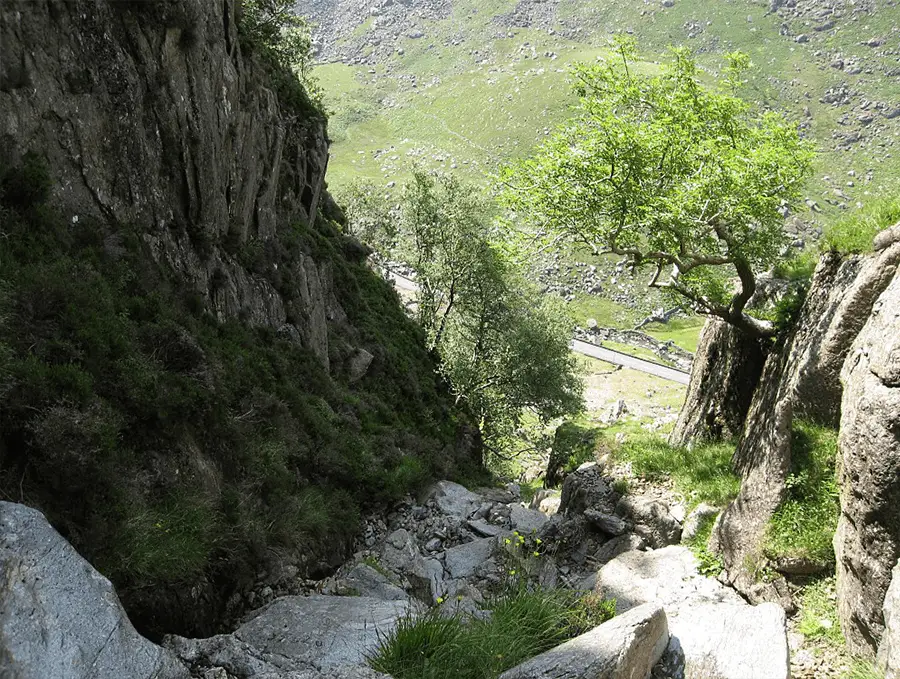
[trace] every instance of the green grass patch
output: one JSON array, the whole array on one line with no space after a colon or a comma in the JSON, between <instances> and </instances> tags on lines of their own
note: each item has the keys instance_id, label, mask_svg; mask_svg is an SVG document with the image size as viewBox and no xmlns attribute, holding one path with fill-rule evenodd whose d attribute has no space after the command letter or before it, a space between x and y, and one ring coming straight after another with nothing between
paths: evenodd
<instances>
[{"instance_id":1,"label":"green grass patch","mask_svg":"<svg viewBox=\"0 0 900 679\"><path fill-rule=\"evenodd\" d=\"M396 629L382 639L379 647L369 661L373 669L389 674L397 679L496 679L502 672L589 630L614 616L615 604L592 595L582 598L570 590L530 589L518 586L488 602L486 609L491 615L486 619L470 619L460 614L448 616L439 609L433 609L421 617L409 616L401 619Z\"/></svg>"},{"instance_id":2,"label":"green grass patch","mask_svg":"<svg viewBox=\"0 0 900 679\"><path fill-rule=\"evenodd\" d=\"M633 471L644 478L651 479L669 478L691 506L704 502L716 506L724 506L737 496L740 489L740 478L732 471L731 460L735 445L727 442L697 445L690 449L670 445L664 439L645 435L632 437L614 451L616 459L631 462Z\"/></svg>"},{"instance_id":3,"label":"green grass patch","mask_svg":"<svg viewBox=\"0 0 900 679\"><path fill-rule=\"evenodd\" d=\"M829 577L814 581L804 586L798 597L798 606L800 610L800 618L797 628L799 632L809 639L825 641L829 644L839 648L843 646L844 640L841 631L837 612L836 589L835 577Z\"/></svg>"},{"instance_id":4,"label":"green grass patch","mask_svg":"<svg viewBox=\"0 0 900 679\"><path fill-rule=\"evenodd\" d=\"M583 464L594 460L602 437L601 432L598 428L569 421L561 424L556 430L554 436L546 472L545 481L546 486L550 488L557 486L564 474L573 471Z\"/></svg>"},{"instance_id":5,"label":"green grass patch","mask_svg":"<svg viewBox=\"0 0 900 679\"><path fill-rule=\"evenodd\" d=\"M692 353L697 351L699 336L706 319L699 316L679 317L671 319L667 324L651 323L643 328L644 332L661 341L671 341L676 345Z\"/></svg>"},{"instance_id":6,"label":"green grass patch","mask_svg":"<svg viewBox=\"0 0 900 679\"><path fill-rule=\"evenodd\" d=\"M830 225L824 232L824 243L828 248L844 253L860 253L871 252L873 248L873 239L879 232L900 222L900 198L891 198L872 201L862 209L843 218Z\"/></svg>"},{"instance_id":7,"label":"green grass patch","mask_svg":"<svg viewBox=\"0 0 900 679\"><path fill-rule=\"evenodd\" d=\"M700 524L696 533L692 538L685 543L699 561L699 566L698 570L701 574L713 577L718 576L724 569L724 564L720 556L712 552L708 548L708 544L716 518L715 515L705 517Z\"/></svg>"},{"instance_id":8,"label":"green grass patch","mask_svg":"<svg viewBox=\"0 0 900 679\"><path fill-rule=\"evenodd\" d=\"M794 423L792 431L791 472L787 480L788 495L771 519L764 547L765 555L771 559L787 558L800 558L826 565L834 565L834 555L832 541L839 515L839 497L835 471L835 460L837 452L837 431L801 421Z\"/></svg>"}]
</instances>

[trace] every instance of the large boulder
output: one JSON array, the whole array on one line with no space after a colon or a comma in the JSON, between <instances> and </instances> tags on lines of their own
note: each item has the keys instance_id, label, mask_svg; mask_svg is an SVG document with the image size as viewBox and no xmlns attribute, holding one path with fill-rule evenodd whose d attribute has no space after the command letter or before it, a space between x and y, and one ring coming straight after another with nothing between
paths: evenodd
<instances>
[{"instance_id":1,"label":"large boulder","mask_svg":"<svg viewBox=\"0 0 900 679\"><path fill-rule=\"evenodd\" d=\"M438 481L426 491L426 499L431 499L442 513L460 519L465 519L481 504L482 498L459 484L448 481Z\"/></svg>"},{"instance_id":2,"label":"large boulder","mask_svg":"<svg viewBox=\"0 0 900 679\"><path fill-rule=\"evenodd\" d=\"M749 338L724 321L711 318L704 325L692 366L689 388L685 402L670 438L672 445L686 445L694 441L733 438L740 435L765 361L764 345L760 341Z\"/></svg>"},{"instance_id":3,"label":"large boulder","mask_svg":"<svg viewBox=\"0 0 900 679\"><path fill-rule=\"evenodd\" d=\"M303 667L337 668L365 664L368 656L377 648L380 639L394 628L400 618L410 612L409 604L403 601L383 600L370 597L310 595L282 597L260 610L233 633L235 638L265 654L278 656Z\"/></svg>"},{"instance_id":4,"label":"large boulder","mask_svg":"<svg viewBox=\"0 0 900 679\"><path fill-rule=\"evenodd\" d=\"M834 541L837 559L838 607L842 630L853 652L871 655L875 652L884 630L883 604L891 579L891 571L900 556L900 275L896 275L876 302L845 363L842 373L844 391L839 443L839 479L841 490L841 515ZM900 246L896 244L882 254Z\"/></svg>"},{"instance_id":5,"label":"large boulder","mask_svg":"<svg viewBox=\"0 0 900 679\"><path fill-rule=\"evenodd\" d=\"M603 624L588 632L503 673L499 679L643 679L649 676L651 670L661 657L669 640L666 616L661 607L652 603L637 607Z\"/></svg>"},{"instance_id":6,"label":"large boulder","mask_svg":"<svg viewBox=\"0 0 900 679\"><path fill-rule=\"evenodd\" d=\"M681 525L672 515L667 504L652 499L639 496L635 497L626 495L619 500L615 510L617 514L633 524L635 532L642 537L651 548L657 549L680 542L682 533Z\"/></svg>"},{"instance_id":7,"label":"large boulder","mask_svg":"<svg viewBox=\"0 0 900 679\"><path fill-rule=\"evenodd\" d=\"M444 563L446 571L451 579L468 578L474 576L478 567L490 559L497 543L497 538L481 538L446 550Z\"/></svg>"},{"instance_id":8,"label":"large boulder","mask_svg":"<svg viewBox=\"0 0 900 679\"><path fill-rule=\"evenodd\" d=\"M685 679L789 679L789 655L784 611L775 604L749 605L731 589L713 579L699 575L697 560L686 547L672 546L660 550L626 552L603 566L597 574L595 591L605 598L615 599L617 612L622 613L650 602L662 605L668 619L671 638L665 654L666 676L679 676Z\"/></svg>"},{"instance_id":9,"label":"large boulder","mask_svg":"<svg viewBox=\"0 0 900 679\"><path fill-rule=\"evenodd\" d=\"M594 462L582 464L576 471L568 475L563 485L559 509L559 513L567 516L582 515L586 509L597 509L606 513L613 513L618 496L610 487L603 475L603 467Z\"/></svg>"},{"instance_id":10,"label":"large boulder","mask_svg":"<svg viewBox=\"0 0 900 679\"><path fill-rule=\"evenodd\" d=\"M118 679L187 679L188 671L172 654L140 636L131 625L109 581L92 568L51 526L39 511L19 504L0 502L0 676L18 679L91 679L114 677Z\"/></svg>"},{"instance_id":11,"label":"large boulder","mask_svg":"<svg viewBox=\"0 0 900 679\"><path fill-rule=\"evenodd\" d=\"M883 611L885 627L879 647L878 656L878 665L885 673L885 679L900 679L900 562L899 560L892 573L892 579L883 604Z\"/></svg>"}]
</instances>

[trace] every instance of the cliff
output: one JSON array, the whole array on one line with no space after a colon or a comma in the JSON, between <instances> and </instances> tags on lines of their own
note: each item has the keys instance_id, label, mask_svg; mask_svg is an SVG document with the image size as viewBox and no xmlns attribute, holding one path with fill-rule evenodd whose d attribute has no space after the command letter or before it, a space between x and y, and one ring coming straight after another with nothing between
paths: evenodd
<instances>
[{"instance_id":1,"label":"cliff","mask_svg":"<svg viewBox=\"0 0 900 679\"><path fill-rule=\"evenodd\" d=\"M263 46L248 44L239 31L239 0L162 0L154 2L111 0L10 0L0 8L0 386L0 497L39 507L74 546L114 582L136 626L144 633L211 634L252 605L252 588L260 583L275 586L334 568L353 546L361 510L400 498L433 477L479 467L477 440L439 376L419 329L407 319L393 289L367 268L367 249L341 232L341 213L324 190L327 150L326 122L293 75L274 66Z\"/></svg>"}]
</instances>

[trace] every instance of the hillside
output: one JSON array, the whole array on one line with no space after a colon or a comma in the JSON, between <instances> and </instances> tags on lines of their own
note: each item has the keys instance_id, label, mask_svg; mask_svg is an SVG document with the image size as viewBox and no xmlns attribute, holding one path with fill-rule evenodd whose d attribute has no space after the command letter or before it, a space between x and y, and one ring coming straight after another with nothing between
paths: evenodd
<instances>
[{"instance_id":1,"label":"hillside","mask_svg":"<svg viewBox=\"0 0 900 679\"><path fill-rule=\"evenodd\" d=\"M430 1L357 3L346 0L321 0L297 5L313 22L321 66L317 70L332 116L329 130L334 143L328 181L337 188L360 176L387 185L402 179L411 161L451 169L480 180L500 162L526 153L561 121L573 101L565 81L568 65L601 56L609 36L622 30L634 35L647 58L662 55L669 44L693 46L703 64L715 72L724 53L739 49L750 54L756 68L745 95L764 106L787 110L819 145L821 153L808 192L809 212L787 219L793 230L813 236L842 212L899 186L900 162L895 146L900 127L900 8L893 0L759 1L668 0L637 3L622 0L555 2L496 0L489 2Z\"/></svg>"}]
</instances>

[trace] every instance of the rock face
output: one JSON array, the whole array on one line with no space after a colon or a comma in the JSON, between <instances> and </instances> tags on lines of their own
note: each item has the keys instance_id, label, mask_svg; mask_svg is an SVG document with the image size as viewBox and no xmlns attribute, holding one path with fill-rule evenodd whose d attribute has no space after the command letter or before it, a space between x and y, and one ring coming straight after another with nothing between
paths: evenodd
<instances>
[{"instance_id":1,"label":"rock face","mask_svg":"<svg viewBox=\"0 0 900 679\"><path fill-rule=\"evenodd\" d=\"M857 334L871 311L875 298L887 283L886 272L893 273L900 258L899 248L868 258L852 257L845 259L834 253L824 255L817 268L805 302L793 330L772 352L767 361L746 422L745 428L733 460L736 469L743 476L740 495L723 513L713 532L711 547L722 555L730 582L754 601L780 601L790 608L785 588L769 583L757 583L754 570L762 564L761 544L769 521L786 494L785 482L791 470L791 447L792 425L796 417L809 419L835 427L840 407L841 388L838 372Z\"/></svg>"},{"instance_id":2,"label":"rock face","mask_svg":"<svg viewBox=\"0 0 900 679\"><path fill-rule=\"evenodd\" d=\"M703 328L692 366L689 389L684 406L670 438L672 445L684 445L696 440L732 438L740 434L765 362L765 354L761 342L747 338L725 322L717 319L709 319Z\"/></svg>"},{"instance_id":3,"label":"rock face","mask_svg":"<svg viewBox=\"0 0 900 679\"><path fill-rule=\"evenodd\" d=\"M207 305L222 319L240 317L277 330L291 324L297 337L328 365L327 321L342 315L331 291L331 273L310 258L298 263L294 274L304 282L302 298L286 303L271 284L240 266L224 245L273 241L279 224L314 220L322 194L328 153L324 119L309 107L306 115L288 115L275 92L259 85L270 80L263 65L241 51L234 0L219 3L213 12L205 0L166 0L151 3L85 2L78 11L58 1L36 4L27 0L5 1L0 20L0 110L5 111L0 124L3 161L14 160L30 149L46 155L56 181L56 200L72 217L110 219L136 226L158 259L168 264L206 298Z\"/></svg>"},{"instance_id":4,"label":"rock face","mask_svg":"<svg viewBox=\"0 0 900 679\"><path fill-rule=\"evenodd\" d=\"M900 679L900 560L892 571L892 579L883 603L883 612L885 627L879 647L878 656L878 665L885 673L885 679Z\"/></svg>"},{"instance_id":5,"label":"rock face","mask_svg":"<svg viewBox=\"0 0 900 679\"><path fill-rule=\"evenodd\" d=\"M839 479L841 487L841 515L834 541L837 559L838 605L842 628L849 645L856 652L871 655L876 649L884 631L882 607L891 579L891 571L900 556L900 275L895 274L890 284L877 300L846 361L842 374L844 389L839 445ZM883 256L900 245L896 244L884 251Z\"/></svg>"},{"instance_id":6,"label":"rock face","mask_svg":"<svg viewBox=\"0 0 900 679\"><path fill-rule=\"evenodd\" d=\"M125 679L187 679L188 673L172 654L138 635L127 618L110 583L92 568L49 524L39 511L21 505L0 501L0 676L18 679L95 679L99 676Z\"/></svg>"},{"instance_id":7,"label":"rock face","mask_svg":"<svg viewBox=\"0 0 900 679\"><path fill-rule=\"evenodd\" d=\"M662 607L652 604L645 604L617 617L580 636L503 673L499 679L635 679L648 677L651 670L661 657L669 639L666 617Z\"/></svg>"},{"instance_id":8,"label":"rock face","mask_svg":"<svg viewBox=\"0 0 900 679\"><path fill-rule=\"evenodd\" d=\"M665 608L671 638L660 666L654 670L654 677L681 677L685 679L787 679L789 675L789 655L784 611L775 604L748 605L731 589L712 579L698 574L696 560L687 548L674 546L647 552L626 552L601 568L597 575L596 591L604 597L616 599L617 612L631 611L650 602Z\"/></svg>"}]
</instances>

